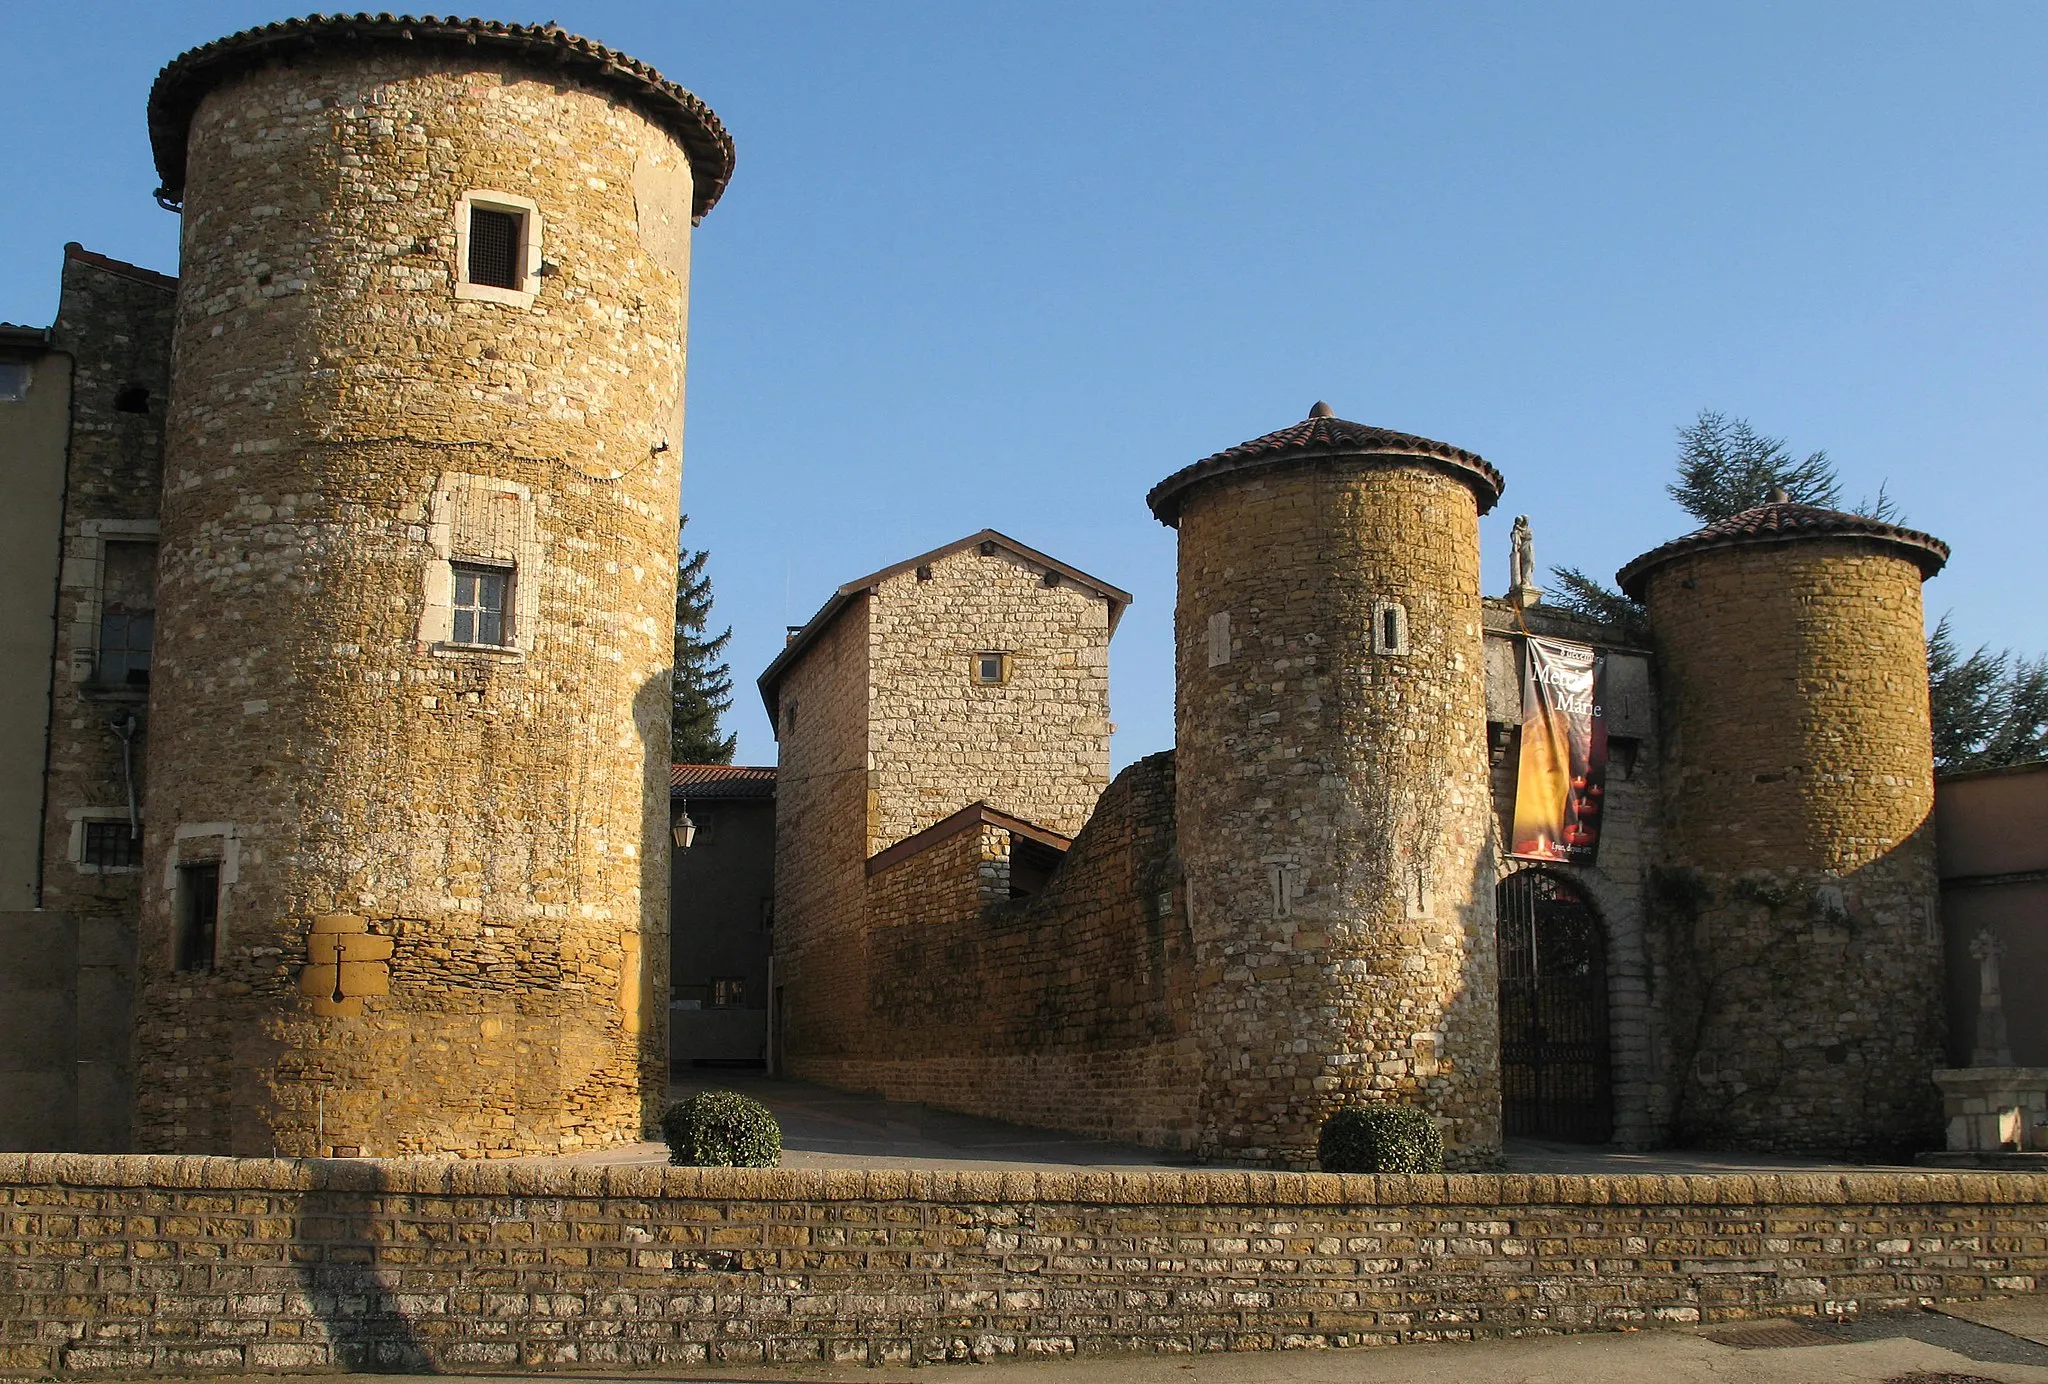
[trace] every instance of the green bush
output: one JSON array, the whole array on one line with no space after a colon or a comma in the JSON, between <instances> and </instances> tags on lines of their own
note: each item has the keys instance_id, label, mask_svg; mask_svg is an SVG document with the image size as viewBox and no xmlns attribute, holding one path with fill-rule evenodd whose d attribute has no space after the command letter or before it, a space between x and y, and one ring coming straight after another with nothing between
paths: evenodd
<instances>
[{"instance_id":1,"label":"green bush","mask_svg":"<svg viewBox=\"0 0 2048 1384\"><path fill-rule=\"evenodd\" d=\"M1428 1111L1411 1105L1379 1104L1342 1107L1325 1122L1319 1138L1318 1159L1322 1171L1345 1173L1437 1173L1443 1170L1442 1134Z\"/></svg>"},{"instance_id":2,"label":"green bush","mask_svg":"<svg viewBox=\"0 0 2048 1384\"><path fill-rule=\"evenodd\" d=\"M730 1166L769 1167L779 1165L781 1154L781 1130L770 1110L759 1101L729 1090L708 1090L667 1107L661 1122L672 1164L684 1166Z\"/></svg>"}]
</instances>

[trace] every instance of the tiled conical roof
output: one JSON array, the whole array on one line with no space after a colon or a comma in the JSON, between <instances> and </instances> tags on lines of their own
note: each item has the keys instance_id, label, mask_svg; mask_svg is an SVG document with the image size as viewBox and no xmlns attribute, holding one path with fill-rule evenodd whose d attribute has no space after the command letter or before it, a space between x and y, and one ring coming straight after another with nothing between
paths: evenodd
<instances>
[{"instance_id":1,"label":"tiled conical roof","mask_svg":"<svg viewBox=\"0 0 2048 1384\"><path fill-rule=\"evenodd\" d=\"M1925 578L1933 576L1946 564L1950 551L1946 543L1928 534L1864 516L1787 501L1774 501L1712 523L1638 556L1618 571L1616 581L1631 598L1641 600L1649 573L1674 558L1705 550L1754 544L1783 543L1818 538L1864 540L1895 549L1897 555L1918 563Z\"/></svg>"},{"instance_id":2,"label":"tiled conical roof","mask_svg":"<svg viewBox=\"0 0 2048 1384\"><path fill-rule=\"evenodd\" d=\"M1270 467L1337 458L1389 458L1417 461L1447 473L1471 487L1481 513L1491 510L1505 488L1502 474L1482 457L1449 444L1418 436L1335 418L1328 405L1318 401L1306 419L1205 458L1169 476L1150 490L1146 501L1161 522L1175 527L1188 491L1214 478Z\"/></svg>"},{"instance_id":3,"label":"tiled conical roof","mask_svg":"<svg viewBox=\"0 0 2048 1384\"><path fill-rule=\"evenodd\" d=\"M532 25L436 16L411 17L384 14L313 15L245 30L185 52L162 69L147 103L149 131L162 186L158 195L172 202L183 199L187 138L193 114L208 91L237 73L322 50L371 45L499 56L515 59L546 75L561 74L612 92L676 136L688 153L694 184L693 217L701 218L716 203L729 181L734 165L734 144L716 115L698 98L645 63L550 24Z\"/></svg>"}]
</instances>

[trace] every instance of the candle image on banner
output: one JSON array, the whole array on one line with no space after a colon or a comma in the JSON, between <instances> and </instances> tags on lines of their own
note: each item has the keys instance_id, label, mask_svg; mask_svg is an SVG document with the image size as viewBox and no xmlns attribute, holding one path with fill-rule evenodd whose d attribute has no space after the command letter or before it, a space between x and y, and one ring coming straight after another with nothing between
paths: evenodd
<instances>
[{"instance_id":1,"label":"candle image on banner","mask_svg":"<svg viewBox=\"0 0 2048 1384\"><path fill-rule=\"evenodd\" d=\"M1518 858L1590 865L1596 858L1605 785L1608 737L1601 703L1606 658L1590 646L1529 635L1524 641L1523 720L1513 817L1511 855Z\"/></svg>"}]
</instances>

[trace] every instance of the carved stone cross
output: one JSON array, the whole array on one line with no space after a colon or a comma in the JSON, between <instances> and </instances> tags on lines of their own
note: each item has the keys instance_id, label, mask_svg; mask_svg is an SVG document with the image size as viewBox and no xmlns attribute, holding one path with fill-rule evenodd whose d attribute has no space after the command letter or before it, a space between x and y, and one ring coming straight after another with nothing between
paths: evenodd
<instances>
[{"instance_id":1,"label":"carved stone cross","mask_svg":"<svg viewBox=\"0 0 2048 1384\"><path fill-rule=\"evenodd\" d=\"M2003 1009L1999 962L2005 951L2003 944L1991 929L1985 928L1972 940L1970 954L1980 962L1980 988L1975 1043L1971 1060L1973 1067L2008 1067L2013 1065L2008 1029Z\"/></svg>"}]
</instances>

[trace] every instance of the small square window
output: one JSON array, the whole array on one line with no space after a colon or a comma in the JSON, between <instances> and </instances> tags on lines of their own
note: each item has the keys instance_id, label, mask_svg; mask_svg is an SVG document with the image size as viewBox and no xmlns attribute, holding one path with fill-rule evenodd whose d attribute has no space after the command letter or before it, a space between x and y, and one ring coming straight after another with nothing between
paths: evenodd
<instances>
[{"instance_id":1,"label":"small square window","mask_svg":"<svg viewBox=\"0 0 2048 1384\"><path fill-rule=\"evenodd\" d=\"M20 402L26 399L32 376L31 363L23 360L0 360L0 402Z\"/></svg>"},{"instance_id":2,"label":"small square window","mask_svg":"<svg viewBox=\"0 0 2048 1384\"><path fill-rule=\"evenodd\" d=\"M745 978L721 977L712 979L710 986L709 1008L727 1008L742 1007L745 999Z\"/></svg>"},{"instance_id":3,"label":"small square window","mask_svg":"<svg viewBox=\"0 0 2048 1384\"><path fill-rule=\"evenodd\" d=\"M511 574L507 569L455 562L452 566L453 586L453 611L451 643L502 646L508 644L510 631L506 613Z\"/></svg>"},{"instance_id":4,"label":"small square window","mask_svg":"<svg viewBox=\"0 0 2048 1384\"><path fill-rule=\"evenodd\" d=\"M524 289L523 218L520 212L479 206L471 206L467 274L470 283L511 290Z\"/></svg>"},{"instance_id":5,"label":"small square window","mask_svg":"<svg viewBox=\"0 0 2048 1384\"><path fill-rule=\"evenodd\" d=\"M84 823L81 863L100 868L132 868L141 865L139 833L125 820L89 820Z\"/></svg>"},{"instance_id":6,"label":"small square window","mask_svg":"<svg viewBox=\"0 0 2048 1384\"><path fill-rule=\"evenodd\" d=\"M218 860L181 864L178 869L177 909L178 925L175 941L174 964L179 971L202 971L212 969L215 963L220 881L220 865Z\"/></svg>"},{"instance_id":7,"label":"small square window","mask_svg":"<svg viewBox=\"0 0 2048 1384\"><path fill-rule=\"evenodd\" d=\"M982 652L974 656L974 681L981 684L1000 684L1007 680L1009 665L1008 655L998 652Z\"/></svg>"}]
</instances>

